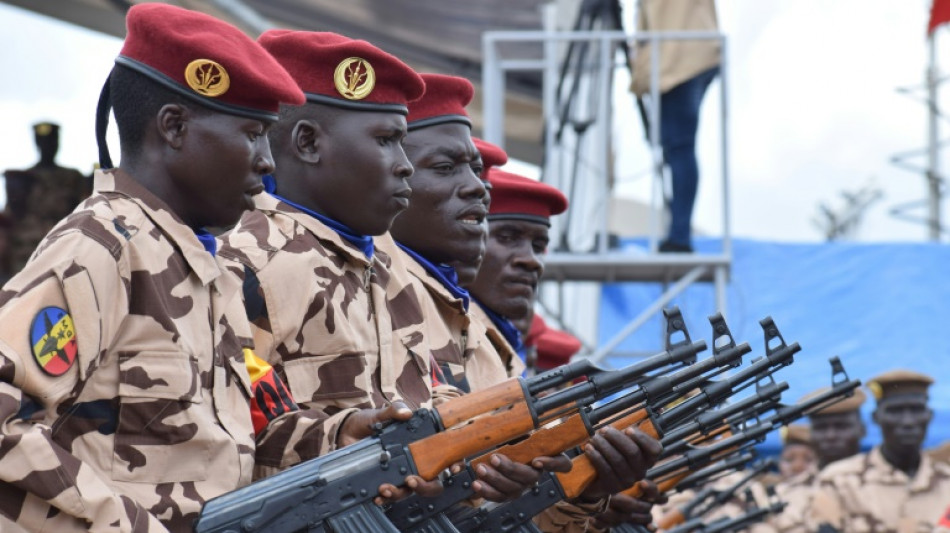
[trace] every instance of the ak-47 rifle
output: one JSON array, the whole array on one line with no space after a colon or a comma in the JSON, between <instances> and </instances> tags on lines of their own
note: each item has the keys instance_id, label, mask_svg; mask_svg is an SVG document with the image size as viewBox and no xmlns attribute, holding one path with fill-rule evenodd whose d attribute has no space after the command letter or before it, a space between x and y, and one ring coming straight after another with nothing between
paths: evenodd
<instances>
[{"instance_id":1,"label":"ak-47 rifle","mask_svg":"<svg viewBox=\"0 0 950 533\"><path fill-rule=\"evenodd\" d=\"M596 472L588 457L582 454L574 458L571 471L567 473L544 473L536 487L526 492L518 499L492 507L474 510L456 523L457 530L463 533L524 531L528 522L537 514L559 501L578 497L596 477ZM767 356L750 365L751 371L744 370L733 376L702 387L697 395L663 413L651 413L648 426L656 437L661 433L656 429L666 427L666 420L679 420L683 418L681 410L692 412L699 408L721 402L725 399L745 381L758 378L791 363L793 352L798 351L797 343L788 346L770 319L760 321L766 336ZM668 459L665 463L656 466L648 472L648 479L653 479L685 469L694 469L735 450L762 440L773 427L762 425L741 430L728 437L707 446L686 451L680 457ZM713 390L706 391L707 386Z\"/></svg>"},{"instance_id":2,"label":"ak-47 rifle","mask_svg":"<svg viewBox=\"0 0 950 533\"><path fill-rule=\"evenodd\" d=\"M702 517L712 510L732 500L739 491L751 481L776 465L777 459L771 458L759 462L744 473L742 477L729 485L720 489L709 486L702 489L688 502L676 509L669 512L657 521L657 526L664 530L670 529L693 518Z\"/></svg>"},{"instance_id":3,"label":"ak-47 rifle","mask_svg":"<svg viewBox=\"0 0 950 533\"><path fill-rule=\"evenodd\" d=\"M780 501L773 502L764 507L758 507L755 503L755 499L747 488L746 495L747 504L753 507L738 517L723 517L706 524L701 516L694 518L671 529L667 529L665 533L724 533L738 531L761 521L770 514L776 514L782 512L787 503Z\"/></svg>"},{"instance_id":4,"label":"ak-47 rifle","mask_svg":"<svg viewBox=\"0 0 950 533\"><path fill-rule=\"evenodd\" d=\"M278 474L213 499L206 503L195 525L196 532L295 532L299 530L345 532L398 532L374 500L381 484L404 485L406 476L414 474L430 481L449 466L530 432L554 416L574 413L578 408L576 400L593 403L650 378L647 373L683 363L690 364L706 346L704 341L680 345L622 369L611 371L601 369L586 361L581 361L529 378L514 378L487 389L451 400L433 409L418 409L409 420L391 423L376 428L376 435L317 458L309 460ZM546 396L539 394L584 376L586 381Z\"/></svg>"},{"instance_id":5,"label":"ak-47 rifle","mask_svg":"<svg viewBox=\"0 0 950 533\"><path fill-rule=\"evenodd\" d=\"M670 375L662 375L640 383L638 389L598 407L583 406L561 423L535 431L531 436L514 444L504 445L469 461L463 470L443 480L444 491L438 496L427 498L414 495L392 505L386 513L401 531L411 532L450 533L455 531L440 514L456 503L466 500L474 495L471 485L476 477L473 469L478 465L487 462L492 454L499 453L513 461L526 464L538 456L551 456L562 453L585 442L603 422L609 420L608 425L620 429L635 426L657 439L662 430L650 420L652 411L648 407L653 404L664 405L674 398L694 388L696 378L718 373L721 369L734 367L739 364L743 355L752 349L746 343L736 346L721 315L709 317L715 333L728 338L728 342L720 342L722 337L713 339L716 348L712 357L707 358ZM679 329L685 338L681 343L692 344L688 333L680 320L668 316L668 323L680 326L668 330L668 335L675 329Z\"/></svg>"}]
</instances>

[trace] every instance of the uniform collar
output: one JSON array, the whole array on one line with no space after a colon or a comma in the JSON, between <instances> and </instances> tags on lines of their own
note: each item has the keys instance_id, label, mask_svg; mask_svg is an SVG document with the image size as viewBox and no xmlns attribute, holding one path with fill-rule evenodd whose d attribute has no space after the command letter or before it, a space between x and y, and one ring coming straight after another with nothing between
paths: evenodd
<instances>
[{"instance_id":1,"label":"uniform collar","mask_svg":"<svg viewBox=\"0 0 950 533\"><path fill-rule=\"evenodd\" d=\"M476 299L474 299L477 305L485 314L494 326L504 338L515 353L524 360L523 350L524 345L519 331L511 321L505 317L493 311Z\"/></svg>"},{"instance_id":2,"label":"uniform collar","mask_svg":"<svg viewBox=\"0 0 950 533\"><path fill-rule=\"evenodd\" d=\"M868 461L873 471L878 474L874 477L883 484L902 485L907 486L911 492L926 492L930 487L935 471L935 465L926 453L922 452L919 466L913 478L908 477L906 473L890 464L883 455L880 446L876 446L868 453Z\"/></svg>"},{"instance_id":3,"label":"uniform collar","mask_svg":"<svg viewBox=\"0 0 950 533\"><path fill-rule=\"evenodd\" d=\"M178 249L192 270L205 286L217 278L221 272L213 255L209 253L196 234L164 201L160 199L126 172L117 168L105 171L97 170L94 175L94 187L97 192L114 193L129 199L140 207L145 214L165 235Z\"/></svg>"},{"instance_id":4,"label":"uniform collar","mask_svg":"<svg viewBox=\"0 0 950 533\"><path fill-rule=\"evenodd\" d=\"M401 243L397 242L395 244L411 257L428 272L430 276L436 279L439 283L453 298L461 301L464 311L467 312L469 308L470 298L469 292L459 286L457 274L454 268L448 265L442 264L435 264L416 252Z\"/></svg>"},{"instance_id":5,"label":"uniform collar","mask_svg":"<svg viewBox=\"0 0 950 533\"><path fill-rule=\"evenodd\" d=\"M369 256L359 247L345 238L337 231L329 226L322 220L279 197L265 192L254 196L255 207L262 212L275 212L283 214L291 218L306 230L322 241L328 241L334 244L337 249L350 259L365 266L372 264L375 253Z\"/></svg>"},{"instance_id":6,"label":"uniform collar","mask_svg":"<svg viewBox=\"0 0 950 533\"><path fill-rule=\"evenodd\" d=\"M272 175L268 174L263 177L263 184L266 192L281 201L295 208L300 211L317 219L341 236L342 238L361 250L368 259L372 259L374 252L374 245L372 236L361 235L347 226L336 220L316 212L301 205L276 194L276 180Z\"/></svg>"}]
</instances>

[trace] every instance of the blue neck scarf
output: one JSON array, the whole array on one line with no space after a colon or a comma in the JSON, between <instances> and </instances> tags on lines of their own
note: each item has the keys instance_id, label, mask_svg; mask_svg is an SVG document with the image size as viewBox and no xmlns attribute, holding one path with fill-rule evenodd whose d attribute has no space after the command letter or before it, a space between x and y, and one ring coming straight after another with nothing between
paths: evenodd
<instances>
[{"instance_id":1,"label":"blue neck scarf","mask_svg":"<svg viewBox=\"0 0 950 533\"><path fill-rule=\"evenodd\" d=\"M193 230L198 240L203 246L212 256L216 255L217 244L215 236L203 228Z\"/></svg>"},{"instance_id":2,"label":"blue neck scarf","mask_svg":"<svg viewBox=\"0 0 950 533\"><path fill-rule=\"evenodd\" d=\"M453 296L462 300L465 311L468 311L470 301L470 297L469 293L458 285L458 277L454 267L442 264L436 265L412 250L402 244L397 242L398 246L418 262L450 292Z\"/></svg>"},{"instance_id":3,"label":"blue neck scarf","mask_svg":"<svg viewBox=\"0 0 950 533\"><path fill-rule=\"evenodd\" d=\"M477 300L476 302L491 320L494 325L502 334L509 344L523 361L525 360L526 351L519 331L510 320L493 311Z\"/></svg>"},{"instance_id":4,"label":"blue neck scarf","mask_svg":"<svg viewBox=\"0 0 950 533\"><path fill-rule=\"evenodd\" d=\"M372 259L374 252L374 242L371 236L360 235L347 226L333 219L315 212L298 204L276 194L276 179L271 175L265 175L262 180L265 191L281 201L288 204L301 211L317 219L341 236L341 237L361 250L368 259Z\"/></svg>"}]
</instances>

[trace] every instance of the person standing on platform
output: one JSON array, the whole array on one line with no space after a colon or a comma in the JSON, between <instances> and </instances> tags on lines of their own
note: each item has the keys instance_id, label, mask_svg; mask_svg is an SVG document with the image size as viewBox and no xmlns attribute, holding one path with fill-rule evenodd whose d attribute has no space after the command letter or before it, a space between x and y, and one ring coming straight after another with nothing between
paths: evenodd
<instances>
[{"instance_id":1,"label":"person standing on platform","mask_svg":"<svg viewBox=\"0 0 950 533\"><path fill-rule=\"evenodd\" d=\"M649 105L659 105L660 127L660 143L671 180L670 223L668 234L659 247L659 252L692 252L691 231L691 220L699 183L699 168L695 148L701 103L711 82L718 74L721 61L721 48L719 40L665 40L660 44L658 77L660 100ZM666 31L718 31L718 20L714 0L638 0L637 31L661 32ZM633 68L632 92L641 100L651 93L652 60L650 43L638 40L632 60Z\"/></svg>"},{"instance_id":2,"label":"person standing on platform","mask_svg":"<svg viewBox=\"0 0 950 533\"><path fill-rule=\"evenodd\" d=\"M254 397L245 357L248 333L238 286L230 282L215 259L214 239L203 227L235 224L261 186L261 177L274 169L266 135L282 103L302 104L304 95L272 57L238 29L207 15L160 3L135 4L127 13L127 35L100 102L98 139L105 169L95 173L95 192L42 240L25 268L3 287L0 311L0 513L26 531L191 531L204 502L251 482L255 443L249 399ZM119 130L121 165L112 169L104 143L110 101Z\"/></svg>"},{"instance_id":3,"label":"person standing on platform","mask_svg":"<svg viewBox=\"0 0 950 533\"><path fill-rule=\"evenodd\" d=\"M881 429L883 443L869 451L828 465L819 474L817 491L811 504L811 520L820 531L921 533L932 532L950 497L950 466L933 461L920 450L934 412L928 407L928 389L933 382L931 377L908 370L893 370L871 379L867 385L878 402L871 418Z\"/></svg>"}]
</instances>

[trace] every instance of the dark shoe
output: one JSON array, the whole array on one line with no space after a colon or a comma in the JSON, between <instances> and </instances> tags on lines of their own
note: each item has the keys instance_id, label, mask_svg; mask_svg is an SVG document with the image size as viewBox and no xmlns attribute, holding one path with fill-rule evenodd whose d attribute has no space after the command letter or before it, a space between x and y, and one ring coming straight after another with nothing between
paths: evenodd
<instances>
[{"instance_id":1,"label":"dark shoe","mask_svg":"<svg viewBox=\"0 0 950 533\"><path fill-rule=\"evenodd\" d=\"M664 253L693 253L693 248L688 244L682 244L665 240L660 243L658 248L659 252Z\"/></svg>"}]
</instances>

